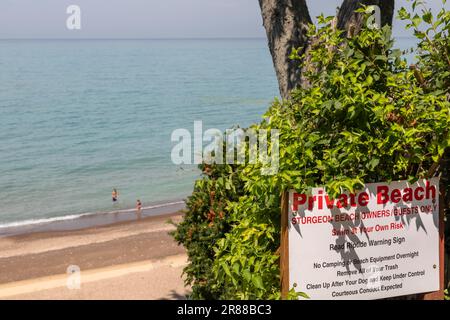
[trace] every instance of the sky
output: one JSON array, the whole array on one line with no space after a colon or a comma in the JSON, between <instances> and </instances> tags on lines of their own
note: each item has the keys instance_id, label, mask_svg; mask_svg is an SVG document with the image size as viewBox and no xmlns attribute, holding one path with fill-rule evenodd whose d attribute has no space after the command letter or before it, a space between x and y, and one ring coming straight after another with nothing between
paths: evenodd
<instances>
[{"instance_id":1,"label":"sky","mask_svg":"<svg viewBox=\"0 0 450 320\"><path fill-rule=\"evenodd\" d=\"M62 38L66 39L77 38L233 38L261 38L265 36L258 0L0 0L0 39L27 38ZM334 15L342 0L307 0L311 16L315 17L322 12L326 15ZM81 30L69 30L66 26L66 21L69 16L65 11L69 5L78 5L81 10ZM394 25L394 36L408 36L398 21ZM440 0L428 0L428 4L436 9L442 5ZM403 6L410 6L407 0L396 0L397 9ZM450 3L446 7L450 9Z\"/></svg>"}]
</instances>

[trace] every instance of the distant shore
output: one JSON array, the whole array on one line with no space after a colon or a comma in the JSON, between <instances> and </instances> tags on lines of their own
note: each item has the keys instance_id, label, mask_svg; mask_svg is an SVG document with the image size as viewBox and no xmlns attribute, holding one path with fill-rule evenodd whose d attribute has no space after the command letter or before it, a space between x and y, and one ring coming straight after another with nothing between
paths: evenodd
<instances>
[{"instance_id":1,"label":"distant shore","mask_svg":"<svg viewBox=\"0 0 450 320\"><path fill-rule=\"evenodd\" d=\"M183 218L181 211L153 216L145 216L138 220L136 219L106 225L70 230L46 231L0 237L0 299L13 299L17 298L32 299L146 299L182 299L187 292L181 277L183 267L186 261L184 248L178 245L168 233L176 228L168 223L168 219L178 222ZM75 266L81 270L81 290L71 290L65 286L68 266Z\"/></svg>"}]
</instances>

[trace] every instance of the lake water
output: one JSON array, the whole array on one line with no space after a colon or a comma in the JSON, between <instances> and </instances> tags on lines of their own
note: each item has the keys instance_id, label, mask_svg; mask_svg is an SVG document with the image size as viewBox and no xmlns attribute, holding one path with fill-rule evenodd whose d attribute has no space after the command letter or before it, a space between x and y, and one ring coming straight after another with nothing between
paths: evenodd
<instances>
[{"instance_id":1,"label":"lake water","mask_svg":"<svg viewBox=\"0 0 450 320\"><path fill-rule=\"evenodd\" d=\"M193 132L194 121L202 120L204 129L215 128L223 130L236 124L247 126L260 120L262 115L278 92L277 84L270 56L265 39L243 40L146 40L20 41L16 40L0 41L0 226L14 222L53 218L86 213L112 211L133 207L138 198L145 206L182 199L192 191L193 182L200 174L195 165L181 167L173 164L170 155L172 147L171 134L174 129L185 128ZM119 203L113 205L111 199L112 188L117 188L120 194Z\"/></svg>"},{"instance_id":2,"label":"lake water","mask_svg":"<svg viewBox=\"0 0 450 320\"><path fill-rule=\"evenodd\" d=\"M76 41L14 40L0 41L0 227L77 217L81 214L123 210L134 206L138 198L146 205L177 202L191 193L194 180L200 175L195 165L181 167L173 164L170 157L172 147L171 134L174 129L185 128L192 132L194 121L202 120L204 129L215 128L223 130L236 124L247 126L259 120L278 92L276 79L265 39L241 40L82 40ZM120 201L114 205L111 200L112 187L119 189ZM405 49L415 43L408 38L399 39L398 46Z\"/></svg>"}]
</instances>

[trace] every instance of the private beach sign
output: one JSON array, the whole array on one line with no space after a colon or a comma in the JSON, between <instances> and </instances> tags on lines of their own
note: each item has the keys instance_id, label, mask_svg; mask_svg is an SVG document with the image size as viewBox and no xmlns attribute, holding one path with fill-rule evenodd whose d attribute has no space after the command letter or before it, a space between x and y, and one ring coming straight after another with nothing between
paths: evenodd
<instances>
[{"instance_id":1,"label":"private beach sign","mask_svg":"<svg viewBox=\"0 0 450 320\"><path fill-rule=\"evenodd\" d=\"M282 281L297 291L306 293L311 299L376 299L436 291L440 290L440 237L439 178L435 178L428 180L421 180L413 184L406 181L367 184L363 189L354 194L343 194L332 200L321 187L313 189L311 194L302 194L291 190L288 194L285 223L287 229L282 240L287 257L282 258Z\"/></svg>"}]
</instances>

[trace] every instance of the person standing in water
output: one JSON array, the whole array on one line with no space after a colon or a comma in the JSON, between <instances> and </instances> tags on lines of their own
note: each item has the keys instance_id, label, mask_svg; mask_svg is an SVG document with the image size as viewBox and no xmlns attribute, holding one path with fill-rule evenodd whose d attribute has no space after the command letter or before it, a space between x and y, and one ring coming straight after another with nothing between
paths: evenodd
<instances>
[{"instance_id":1,"label":"person standing in water","mask_svg":"<svg viewBox=\"0 0 450 320\"><path fill-rule=\"evenodd\" d=\"M136 205L136 209L137 211L141 211L142 207L142 204L140 200L137 200Z\"/></svg>"},{"instance_id":2,"label":"person standing in water","mask_svg":"<svg viewBox=\"0 0 450 320\"><path fill-rule=\"evenodd\" d=\"M118 201L118 197L119 195L117 189L114 188L112 192L112 200L113 202L117 202Z\"/></svg>"},{"instance_id":3,"label":"person standing in water","mask_svg":"<svg viewBox=\"0 0 450 320\"><path fill-rule=\"evenodd\" d=\"M142 204L140 200L137 200L136 205L136 210L137 218L139 221L142 217Z\"/></svg>"}]
</instances>

